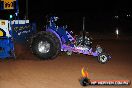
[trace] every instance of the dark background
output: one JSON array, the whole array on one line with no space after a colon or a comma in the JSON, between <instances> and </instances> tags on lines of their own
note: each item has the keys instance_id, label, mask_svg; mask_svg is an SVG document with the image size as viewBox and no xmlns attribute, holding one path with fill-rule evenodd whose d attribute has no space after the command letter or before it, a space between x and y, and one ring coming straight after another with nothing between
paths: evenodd
<instances>
[{"instance_id":1,"label":"dark background","mask_svg":"<svg viewBox=\"0 0 132 88\"><path fill-rule=\"evenodd\" d=\"M36 22L37 22L37 28L38 30L42 29L43 26L46 25L46 16L49 15L55 15L59 17L60 17L61 20L60 21L61 25L68 25L69 29L74 31L77 32L81 31L82 29L82 19L84 15L86 17L85 24L85 29L90 32L109 33L113 33L115 30L117 26L119 30L120 30L122 34L131 34L132 30L132 25L131 27L132 22L132 18L131 14L132 10L130 1L124 0L125 1L109 0L100 1L102 0L84 0L86 1L80 0L73 1L71 0L58 0L60 1L54 0L28 0L28 17L31 21ZM26 14L26 0L19 0L19 17L22 19L24 19ZM11 13L6 11L4 13L6 12L7 13L3 15L7 17L8 17L8 13ZM118 16L118 18L117 18L114 16ZM131 15L129 16L126 15Z\"/></svg>"}]
</instances>

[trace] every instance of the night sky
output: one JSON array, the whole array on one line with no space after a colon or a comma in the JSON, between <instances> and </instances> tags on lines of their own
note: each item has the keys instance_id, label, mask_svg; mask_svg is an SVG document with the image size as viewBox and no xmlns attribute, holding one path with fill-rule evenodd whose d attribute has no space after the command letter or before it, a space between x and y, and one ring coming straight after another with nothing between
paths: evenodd
<instances>
[{"instance_id":1,"label":"night sky","mask_svg":"<svg viewBox=\"0 0 132 88\"><path fill-rule=\"evenodd\" d=\"M131 28L132 18L132 10L130 1L124 0L123 1L119 0L103 0L105 1L97 0L84 0L86 1L80 0L73 1L71 0L58 0L60 1L54 0L29 0L28 3L28 16L31 21L37 22L37 24L38 28L42 28L46 23L46 16L49 15L54 15L59 16L61 21L59 22L64 25L66 25L67 24L71 30L78 31L82 30L82 19L84 15L86 18L86 24L85 28L87 31L96 32L108 32L106 31L112 32L115 28L117 26L123 31L127 32L128 31L131 31L132 27ZM19 14L21 19L23 19L25 14L26 14L26 0L19 0L19 6L20 14ZM120 17L117 19L114 17L116 16ZM129 16L127 18L127 15L131 15ZM131 33L129 32L127 33Z\"/></svg>"}]
</instances>

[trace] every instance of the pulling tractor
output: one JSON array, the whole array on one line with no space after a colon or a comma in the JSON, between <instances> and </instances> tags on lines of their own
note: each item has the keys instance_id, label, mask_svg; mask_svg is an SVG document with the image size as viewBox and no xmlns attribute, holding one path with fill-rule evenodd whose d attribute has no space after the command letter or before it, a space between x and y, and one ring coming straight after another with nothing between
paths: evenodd
<instances>
[{"instance_id":1,"label":"pulling tractor","mask_svg":"<svg viewBox=\"0 0 132 88\"><path fill-rule=\"evenodd\" d=\"M97 50L93 51L92 44L90 37L89 37L85 35L81 35L74 37L73 37L71 33L67 31L67 26L57 26L55 22L58 20L58 17L52 16L49 20L47 25L46 26L46 31L42 31L37 33L31 37L31 48L33 53L37 56L42 59L53 59L58 56L58 54L62 52L66 52L68 55L72 55L72 53L75 53L87 55L91 55L98 58L96 59L101 63L105 63L111 58L110 55L109 55L103 51L103 49L98 45L97 44L96 49Z\"/></svg>"}]
</instances>

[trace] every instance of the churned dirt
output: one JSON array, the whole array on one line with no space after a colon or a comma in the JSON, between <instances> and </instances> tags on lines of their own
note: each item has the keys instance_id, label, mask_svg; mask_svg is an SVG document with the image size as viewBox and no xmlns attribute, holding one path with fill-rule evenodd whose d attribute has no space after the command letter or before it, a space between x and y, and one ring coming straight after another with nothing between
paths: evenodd
<instances>
[{"instance_id":1,"label":"churned dirt","mask_svg":"<svg viewBox=\"0 0 132 88\"><path fill-rule=\"evenodd\" d=\"M109 62L105 64L99 64L95 57L82 55L73 54L72 56L68 56L64 54L59 55L56 59L52 60L47 60L43 61L33 55L28 48L23 47L22 45L16 44L16 53L17 57L16 60L12 59L0 60L0 88L82 88L82 87L78 81L81 76L81 68L83 67L87 67L89 72L89 78L92 80L132 80L132 41L130 40L96 40L98 41L94 41L94 47L97 43L101 45L112 57L112 58ZM92 86L86 88L132 88L132 85L128 86Z\"/></svg>"}]
</instances>

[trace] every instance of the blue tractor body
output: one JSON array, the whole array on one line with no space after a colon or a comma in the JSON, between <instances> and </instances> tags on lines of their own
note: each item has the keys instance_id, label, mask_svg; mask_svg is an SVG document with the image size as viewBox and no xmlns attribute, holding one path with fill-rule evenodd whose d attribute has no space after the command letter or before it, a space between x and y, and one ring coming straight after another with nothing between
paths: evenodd
<instances>
[{"instance_id":1,"label":"blue tractor body","mask_svg":"<svg viewBox=\"0 0 132 88\"><path fill-rule=\"evenodd\" d=\"M1 37L0 40L0 58L4 59L5 58L14 57L14 52L13 54L14 48L14 44L11 38L5 37Z\"/></svg>"},{"instance_id":2,"label":"blue tractor body","mask_svg":"<svg viewBox=\"0 0 132 88\"><path fill-rule=\"evenodd\" d=\"M57 22L58 17L53 16L49 18L51 19L50 20L48 25L47 26L46 31L53 32L54 32L55 36L56 34L59 39L61 44L62 43L66 43L71 42L75 40L73 37L74 36L70 36L72 35L67 31L67 26L57 26L55 23L56 20Z\"/></svg>"},{"instance_id":3,"label":"blue tractor body","mask_svg":"<svg viewBox=\"0 0 132 88\"><path fill-rule=\"evenodd\" d=\"M28 39L30 38L30 36L36 32L36 24L34 23L30 24L32 23L29 23L29 20L15 20L11 21L7 20L0 20L0 59L11 58L9 57L15 58L15 52L14 48L15 44L14 43L26 44Z\"/></svg>"}]
</instances>

